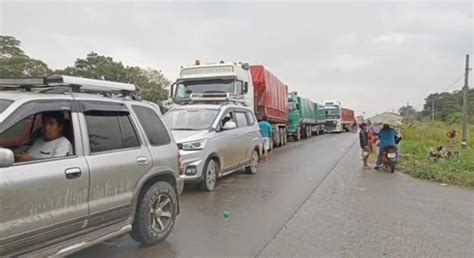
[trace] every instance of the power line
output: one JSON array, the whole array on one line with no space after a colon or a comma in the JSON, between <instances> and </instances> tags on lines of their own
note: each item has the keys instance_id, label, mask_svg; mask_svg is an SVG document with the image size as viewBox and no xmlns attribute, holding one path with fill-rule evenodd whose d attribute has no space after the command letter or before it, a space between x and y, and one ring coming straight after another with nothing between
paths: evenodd
<instances>
[{"instance_id":1,"label":"power line","mask_svg":"<svg viewBox=\"0 0 474 258\"><path fill-rule=\"evenodd\" d=\"M441 91L441 92L445 92L452 87L463 78L464 78L465 75L464 74L460 74L462 75L458 78L446 88Z\"/></svg>"}]
</instances>

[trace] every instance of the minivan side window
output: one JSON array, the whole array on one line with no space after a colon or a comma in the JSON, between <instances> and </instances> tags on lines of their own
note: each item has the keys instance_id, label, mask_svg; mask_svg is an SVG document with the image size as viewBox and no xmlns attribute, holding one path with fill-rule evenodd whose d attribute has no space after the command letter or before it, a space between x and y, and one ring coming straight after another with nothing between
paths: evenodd
<instances>
[{"instance_id":1,"label":"minivan side window","mask_svg":"<svg viewBox=\"0 0 474 258\"><path fill-rule=\"evenodd\" d=\"M248 120L249 125L254 125L255 121L255 117L254 117L253 113L249 112L246 112Z\"/></svg>"},{"instance_id":2,"label":"minivan side window","mask_svg":"<svg viewBox=\"0 0 474 258\"><path fill-rule=\"evenodd\" d=\"M248 126L248 124L247 117L245 112L235 112L236 117L237 121L239 127L244 127Z\"/></svg>"},{"instance_id":3,"label":"minivan side window","mask_svg":"<svg viewBox=\"0 0 474 258\"><path fill-rule=\"evenodd\" d=\"M132 107L137 116L139 121L142 126L149 141L152 146L164 145L170 143L170 137L167 130L162 121L158 116L155 111L151 109L146 107L133 105Z\"/></svg>"},{"instance_id":4,"label":"minivan side window","mask_svg":"<svg viewBox=\"0 0 474 258\"><path fill-rule=\"evenodd\" d=\"M94 153L128 148L139 147L140 143L138 137L127 112L106 111L88 111L84 113L88 130L90 149L91 153Z\"/></svg>"}]
</instances>

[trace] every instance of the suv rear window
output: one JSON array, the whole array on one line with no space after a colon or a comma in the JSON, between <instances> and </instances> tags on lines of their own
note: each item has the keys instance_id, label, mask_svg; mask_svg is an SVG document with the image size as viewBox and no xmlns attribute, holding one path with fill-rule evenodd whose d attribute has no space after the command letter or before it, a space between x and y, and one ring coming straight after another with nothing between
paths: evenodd
<instances>
[{"instance_id":1,"label":"suv rear window","mask_svg":"<svg viewBox=\"0 0 474 258\"><path fill-rule=\"evenodd\" d=\"M136 133L136 132L128 115L128 113L122 112L98 111L90 111L85 113L85 116L88 130L90 149L91 153L101 152L136 147L141 146Z\"/></svg>"},{"instance_id":2,"label":"suv rear window","mask_svg":"<svg viewBox=\"0 0 474 258\"><path fill-rule=\"evenodd\" d=\"M156 112L149 108L134 105L133 108L142 126L151 145L155 146L162 145L170 143L170 138L168 132L165 127L163 123L156 113Z\"/></svg>"},{"instance_id":3,"label":"suv rear window","mask_svg":"<svg viewBox=\"0 0 474 258\"><path fill-rule=\"evenodd\" d=\"M12 103L14 102L9 100L4 100L0 99L0 113L1 113Z\"/></svg>"}]
</instances>

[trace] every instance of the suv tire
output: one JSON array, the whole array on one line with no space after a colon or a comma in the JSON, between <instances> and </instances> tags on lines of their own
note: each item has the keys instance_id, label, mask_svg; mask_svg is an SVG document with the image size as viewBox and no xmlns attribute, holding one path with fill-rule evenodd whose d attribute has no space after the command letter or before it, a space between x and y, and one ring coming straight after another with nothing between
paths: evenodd
<instances>
[{"instance_id":1,"label":"suv tire","mask_svg":"<svg viewBox=\"0 0 474 258\"><path fill-rule=\"evenodd\" d=\"M255 148L252 152L251 160L251 164L245 168L246 172L246 173L251 174L256 174L257 172L258 163L260 158L259 155L258 151Z\"/></svg>"},{"instance_id":2,"label":"suv tire","mask_svg":"<svg viewBox=\"0 0 474 258\"><path fill-rule=\"evenodd\" d=\"M215 190L217 182L217 178L219 173L219 163L213 158L209 158L206 162L203 172L203 180L201 183L201 189L210 192Z\"/></svg>"},{"instance_id":3,"label":"suv tire","mask_svg":"<svg viewBox=\"0 0 474 258\"><path fill-rule=\"evenodd\" d=\"M159 181L150 186L139 202L135 217L133 224L133 229L130 235L131 235L133 239L145 245L154 245L164 240L170 234L175 222L177 210L177 198L176 193L172 186L167 182L163 181Z\"/></svg>"}]
</instances>

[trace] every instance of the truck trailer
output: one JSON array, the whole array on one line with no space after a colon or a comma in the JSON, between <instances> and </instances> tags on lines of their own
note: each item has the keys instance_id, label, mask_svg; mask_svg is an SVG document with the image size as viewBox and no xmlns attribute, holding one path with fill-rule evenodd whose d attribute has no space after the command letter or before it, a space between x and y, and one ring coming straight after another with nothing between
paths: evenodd
<instances>
[{"instance_id":1,"label":"truck trailer","mask_svg":"<svg viewBox=\"0 0 474 258\"><path fill-rule=\"evenodd\" d=\"M287 132L288 136L297 141L298 141L302 138L310 138L313 133L313 129L316 125L316 114L315 103L308 99L298 96L297 92L292 92L288 94L288 123Z\"/></svg>"}]
</instances>

